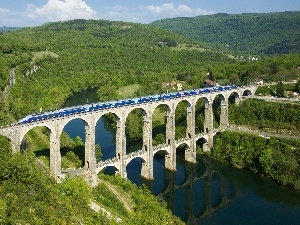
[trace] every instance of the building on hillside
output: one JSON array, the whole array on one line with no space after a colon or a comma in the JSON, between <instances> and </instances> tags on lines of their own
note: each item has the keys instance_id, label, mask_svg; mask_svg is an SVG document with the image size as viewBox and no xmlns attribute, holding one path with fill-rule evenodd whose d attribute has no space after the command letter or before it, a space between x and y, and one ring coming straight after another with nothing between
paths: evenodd
<instances>
[{"instance_id":1,"label":"building on hillside","mask_svg":"<svg viewBox=\"0 0 300 225\"><path fill-rule=\"evenodd\" d=\"M215 81L211 81L213 80L206 79L204 85L204 87L208 87L221 86Z\"/></svg>"},{"instance_id":2,"label":"building on hillside","mask_svg":"<svg viewBox=\"0 0 300 225\"><path fill-rule=\"evenodd\" d=\"M262 80L258 81L257 80L256 85L263 85L264 83L264 81Z\"/></svg>"},{"instance_id":3,"label":"building on hillside","mask_svg":"<svg viewBox=\"0 0 300 225\"><path fill-rule=\"evenodd\" d=\"M162 87L168 89L168 90L172 89L174 90L181 91L182 89L182 84L178 82L174 82L175 81L171 82L162 82Z\"/></svg>"}]
</instances>

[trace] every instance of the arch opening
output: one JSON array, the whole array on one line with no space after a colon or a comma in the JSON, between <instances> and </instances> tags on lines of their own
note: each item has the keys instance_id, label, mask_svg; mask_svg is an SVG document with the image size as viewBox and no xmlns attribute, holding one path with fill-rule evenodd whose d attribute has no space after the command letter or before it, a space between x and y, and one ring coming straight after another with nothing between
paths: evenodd
<instances>
[{"instance_id":1,"label":"arch opening","mask_svg":"<svg viewBox=\"0 0 300 225\"><path fill-rule=\"evenodd\" d=\"M170 140L167 140L166 142L166 132L167 116L167 112L170 111L168 106L164 104L160 104L162 105L157 106L153 112L152 117L152 145L155 146L162 144L164 144L170 142Z\"/></svg>"},{"instance_id":2,"label":"arch opening","mask_svg":"<svg viewBox=\"0 0 300 225\"><path fill-rule=\"evenodd\" d=\"M61 165L61 169L64 170L76 169L84 167L85 163L85 135L87 123L84 120L77 118L70 121L65 125L61 134L60 135L60 145Z\"/></svg>"},{"instance_id":3,"label":"arch opening","mask_svg":"<svg viewBox=\"0 0 300 225\"><path fill-rule=\"evenodd\" d=\"M225 99L223 95L219 94L214 98L213 103L213 127L216 128L220 127L221 126L222 114L222 106L225 105Z\"/></svg>"},{"instance_id":4,"label":"arch opening","mask_svg":"<svg viewBox=\"0 0 300 225\"><path fill-rule=\"evenodd\" d=\"M107 114L102 115L98 120L96 124L95 131L95 144L96 142L95 148L96 162L98 162L104 160L111 159L115 157L117 157L116 148L116 142L117 124L118 118L115 114L111 113L107 113Z\"/></svg>"},{"instance_id":5,"label":"arch opening","mask_svg":"<svg viewBox=\"0 0 300 225\"><path fill-rule=\"evenodd\" d=\"M126 154L140 150L143 148L143 138L145 130L144 131L146 124L150 122L146 120L146 113L143 109L139 108L136 108L129 113L126 119L125 127L126 139Z\"/></svg>"},{"instance_id":6,"label":"arch opening","mask_svg":"<svg viewBox=\"0 0 300 225\"><path fill-rule=\"evenodd\" d=\"M1 151L5 151L7 153L11 153L12 151L12 144L10 139L5 136L0 135L0 147Z\"/></svg>"},{"instance_id":7,"label":"arch opening","mask_svg":"<svg viewBox=\"0 0 300 225\"><path fill-rule=\"evenodd\" d=\"M252 96L252 94L251 90L248 90L248 89L244 91L242 95L243 96Z\"/></svg>"},{"instance_id":8,"label":"arch opening","mask_svg":"<svg viewBox=\"0 0 300 225\"><path fill-rule=\"evenodd\" d=\"M201 98L196 102L195 111L195 132L196 134L205 132L204 124L205 122L205 103L206 103L209 101L205 98Z\"/></svg>"},{"instance_id":9,"label":"arch opening","mask_svg":"<svg viewBox=\"0 0 300 225\"><path fill-rule=\"evenodd\" d=\"M231 103L239 104L240 100L240 97L238 93L236 92L232 92L229 97L228 102Z\"/></svg>"},{"instance_id":10,"label":"arch opening","mask_svg":"<svg viewBox=\"0 0 300 225\"><path fill-rule=\"evenodd\" d=\"M101 173L108 175L114 175L119 172L117 168L114 166L107 166L103 168L100 172Z\"/></svg>"},{"instance_id":11,"label":"arch opening","mask_svg":"<svg viewBox=\"0 0 300 225\"><path fill-rule=\"evenodd\" d=\"M223 197L220 192L221 189L220 182L218 175L214 174L212 176L212 184L213 182L211 193L211 206L215 209L219 208L222 202L222 199Z\"/></svg>"},{"instance_id":12,"label":"arch opening","mask_svg":"<svg viewBox=\"0 0 300 225\"><path fill-rule=\"evenodd\" d=\"M146 162L145 161L144 159L140 157L135 157L137 158L134 158L126 165L126 169L127 177L130 181L138 186L140 186L142 183L142 168Z\"/></svg>"},{"instance_id":13,"label":"arch opening","mask_svg":"<svg viewBox=\"0 0 300 225\"><path fill-rule=\"evenodd\" d=\"M50 137L51 131L48 127L44 126L37 126L27 131L27 132L22 139L21 143L20 144L20 148L21 152L29 150L34 152L34 153L36 157L43 165L44 166L48 168L50 167Z\"/></svg>"},{"instance_id":14,"label":"arch opening","mask_svg":"<svg viewBox=\"0 0 300 225\"><path fill-rule=\"evenodd\" d=\"M191 107L190 103L184 100L179 102L175 110L175 139L177 140L183 138L185 138L187 134L186 135L188 127L187 126L188 120L192 119L188 117L190 112L192 111L188 111L188 108Z\"/></svg>"}]
</instances>

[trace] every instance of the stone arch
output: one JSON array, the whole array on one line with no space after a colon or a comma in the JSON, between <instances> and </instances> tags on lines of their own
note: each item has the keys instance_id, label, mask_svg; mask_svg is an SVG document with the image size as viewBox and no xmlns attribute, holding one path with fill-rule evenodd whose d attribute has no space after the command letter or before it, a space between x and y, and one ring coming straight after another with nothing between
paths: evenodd
<instances>
[{"instance_id":1,"label":"stone arch","mask_svg":"<svg viewBox=\"0 0 300 225\"><path fill-rule=\"evenodd\" d=\"M51 130L50 126L45 123L40 123L42 124L37 124L34 126L27 126L23 127L19 145L20 145L20 151L22 152L28 150L26 149L31 149L35 154L36 157L40 160L48 167L49 167L51 162L50 151L50 140L54 129Z\"/></svg>"},{"instance_id":2,"label":"stone arch","mask_svg":"<svg viewBox=\"0 0 300 225\"><path fill-rule=\"evenodd\" d=\"M146 161L143 157L139 156L138 157L134 157L129 160L126 164L126 170L127 178L132 182L138 185L141 185L142 181L141 176L143 176L144 171L146 168Z\"/></svg>"},{"instance_id":3,"label":"stone arch","mask_svg":"<svg viewBox=\"0 0 300 225\"><path fill-rule=\"evenodd\" d=\"M190 148L189 144L188 144L185 142L177 144L176 149L176 154L184 154L185 157L186 153Z\"/></svg>"},{"instance_id":4,"label":"stone arch","mask_svg":"<svg viewBox=\"0 0 300 225\"><path fill-rule=\"evenodd\" d=\"M38 123L33 125L33 124L21 126L20 133L20 141L19 146L21 143L21 142L24 138L27 133L31 130L37 127L46 127L50 132L50 133L54 132L55 128L54 128L52 123L42 122L43 123Z\"/></svg>"},{"instance_id":5,"label":"stone arch","mask_svg":"<svg viewBox=\"0 0 300 225\"><path fill-rule=\"evenodd\" d=\"M119 172L118 168L114 165L108 165L103 167L99 170L98 174L101 173L112 175L118 173L119 173Z\"/></svg>"},{"instance_id":6,"label":"stone arch","mask_svg":"<svg viewBox=\"0 0 300 225\"><path fill-rule=\"evenodd\" d=\"M170 154L168 150L166 149L160 149L158 150L154 152L153 151L153 156L160 155L169 155Z\"/></svg>"},{"instance_id":7,"label":"stone arch","mask_svg":"<svg viewBox=\"0 0 300 225\"><path fill-rule=\"evenodd\" d=\"M209 151L209 143L208 141L205 137L201 137L197 139L196 142L196 148L199 149L199 150L204 152Z\"/></svg>"},{"instance_id":8,"label":"stone arch","mask_svg":"<svg viewBox=\"0 0 300 225\"><path fill-rule=\"evenodd\" d=\"M240 103L241 99L241 97L239 93L235 91L231 92L228 98L228 100L230 103L234 103L238 105Z\"/></svg>"},{"instance_id":9,"label":"stone arch","mask_svg":"<svg viewBox=\"0 0 300 225\"><path fill-rule=\"evenodd\" d=\"M217 94L214 99L213 102L213 112L214 118L213 122L214 128L226 128L228 125L228 97L223 95L224 94Z\"/></svg>"},{"instance_id":10,"label":"stone arch","mask_svg":"<svg viewBox=\"0 0 300 225\"><path fill-rule=\"evenodd\" d=\"M251 90L249 89L247 89L243 91L242 96L252 96L253 94Z\"/></svg>"}]
</instances>

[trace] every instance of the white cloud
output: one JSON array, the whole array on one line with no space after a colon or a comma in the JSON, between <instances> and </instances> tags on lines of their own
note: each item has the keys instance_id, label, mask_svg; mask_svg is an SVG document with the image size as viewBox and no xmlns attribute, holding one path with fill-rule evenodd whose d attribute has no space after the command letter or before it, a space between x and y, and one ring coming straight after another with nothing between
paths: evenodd
<instances>
[{"instance_id":1,"label":"white cloud","mask_svg":"<svg viewBox=\"0 0 300 225\"><path fill-rule=\"evenodd\" d=\"M48 21L62 21L74 19L91 19L95 17L96 15L96 11L95 11L82 0L48 0L48 2L40 8L36 7L33 5L27 5L27 16L32 19L40 19Z\"/></svg>"},{"instance_id":2,"label":"white cloud","mask_svg":"<svg viewBox=\"0 0 300 225\"><path fill-rule=\"evenodd\" d=\"M165 18L182 17L189 17L201 15L205 15L214 14L214 11L208 11L198 8L190 8L189 6L182 4L175 7L173 3L166 3L159 6L157 5L151 5L145 6L141 5L133 8L129 8L118 5L113 7L109 8L102 9L101 16L102 19L113 20L117 20L130 22L145 23L149 23L153 21Z\"/></svg>"},{"instance_id":3,"label":"white cloud","mask_svg":"<svg viewBox=\"0 0 300 225\"><path fill-rule=\"evenodd\" d=\"M191 17L201 15L215 14L214 12L201 9L202 8L192 8L184 4L176 5L173 3L165 3L161 5L142 5L131 7L124 6L125 4L113 6L113 7L101 5L101 7L97 9L98 13L93 9L83 0L47 0L46 4L38 6L28 3L26 11L21 12L11 11L10 9L0 8L0 26L33 26L40 25L46 22L61 21L76 19L102 19L116 21L134 22L139 23L149 23L153 21L166 18L183 17Z\"/></svg>"},{"instance_id":4,"label":"white cloud","mask_svg":"<svg viewBox=\"0 0 300 225\"><path fill-rule=\"evenodd\" d=\"M1 16L5 14L7 14L11 11L8 9L4 8L0 8L0 14Z\"/></svg>"},{"instance_id":5,"label":"white cloud","mask_svg":"<svg viewBox=\"0 0 300 225\"><path fill-rule=\"evenodd\" d=\"M147 6L147 9L151 12L155 14L160 15L166 18L167 17L173 17L192 16L205 15L214 14L214 12L212 11L208 11L198 8L193 9L186 5L178 5L176 8L173 3L165 3L160 6L152 5Z\"/></svg>"}]
</instances>

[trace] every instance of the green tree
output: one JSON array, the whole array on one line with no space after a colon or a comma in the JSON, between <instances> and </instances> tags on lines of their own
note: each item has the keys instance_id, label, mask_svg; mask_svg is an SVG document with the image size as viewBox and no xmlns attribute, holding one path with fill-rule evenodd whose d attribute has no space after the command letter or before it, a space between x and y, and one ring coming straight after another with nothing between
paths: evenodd
<instances>
[{"instance_id":1,"label":"green tree","mask_svg":"<svg viewBox=\"0 0 300 225\"><path fill-rule=\"evenodd\" d=\"M0 201L0 224L6 224L7 222L7 207L6 203L2 198Z\"/></svg>"},{"instance_id":2,"label":"green tree","mask_svg":"<svg viewBox=\"0 0 300 225\"><path fill-rule=\"evenodd\" d=\"M280 81L279 81L276 86L276 96L280 98L283 97L284 97L284 87L282 82Z\"/></svg>"},{"instance_id":3,"label":"green tree","mask_svg":"<svg viewBox=\"0 0 300 225\"><path fill-rule=\"evenodd\" d=\"M298 93L300 93L300 80L299 80L296 82L295 89L294 91Z\"/></svg>"}]
</instances>

